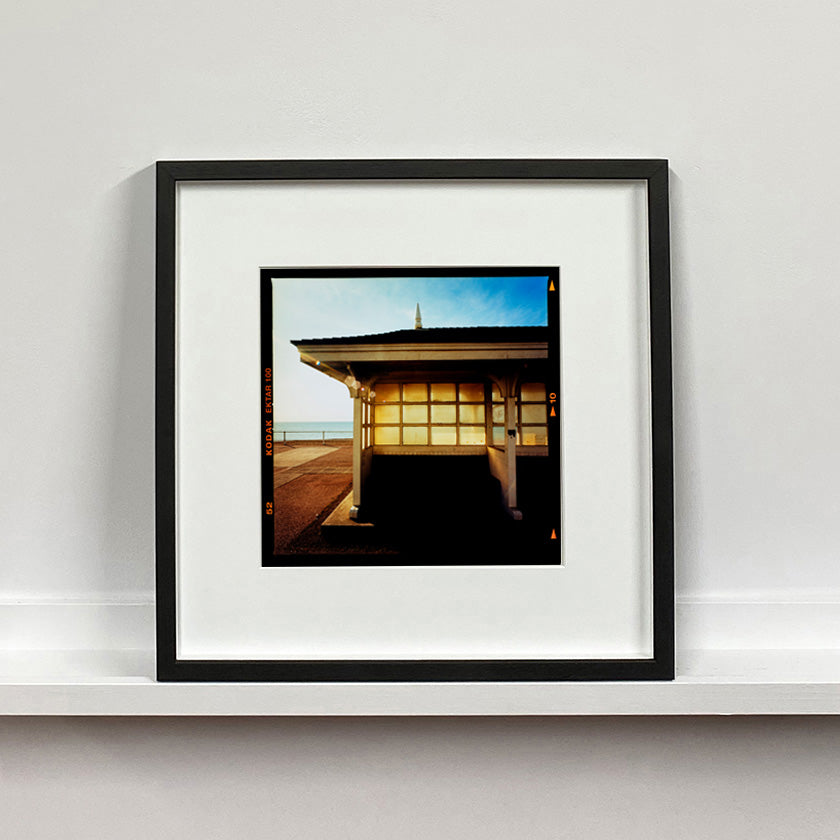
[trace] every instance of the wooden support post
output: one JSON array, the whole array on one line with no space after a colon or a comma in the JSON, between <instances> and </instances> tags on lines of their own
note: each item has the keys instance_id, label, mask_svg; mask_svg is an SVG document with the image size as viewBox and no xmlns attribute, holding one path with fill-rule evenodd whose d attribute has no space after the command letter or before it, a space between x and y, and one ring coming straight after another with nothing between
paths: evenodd
<instances>
[{"instance_id":1,"label":"wooden support post","mask_svg":"<svg viewBox=\"0 0 840 840\"><path fill-rule=\"evenodd\" d=\"M505 455L507 479L507 488L505 488L505 499L508 507L515 519L521 519L521 514L517 509L516 454L516 431L517 427L516 416L516 397L506 389L505 400Z\"/></svg>"},{"instance_id":2,"label":"wooden support post","mask_svg":"<svg viewBox=\"0 0 840 840\"><path fill-rule=\"evenodd\" d=\"M362 501L362 462L363 440L363 401L358 392L353 395L353 477L352 504L349 514L351 519L358 520Z\"/></svg>"}]
</instances>

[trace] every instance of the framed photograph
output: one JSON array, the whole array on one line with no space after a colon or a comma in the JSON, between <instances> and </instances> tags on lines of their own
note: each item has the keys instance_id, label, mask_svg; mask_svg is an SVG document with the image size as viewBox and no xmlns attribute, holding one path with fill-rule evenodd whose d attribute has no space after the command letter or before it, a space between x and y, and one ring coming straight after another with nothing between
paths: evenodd
<instances>
[{"instance_id":1,"label":"framed photograph","mask_svg":"<svg viewBox=\"0 0 840 840\"><path fill-rule=\"evenodd\" d=\"M463 267L262 269L262 353L263 551L263 566L435 565L558 565L562 558L559 380L559 273L557 268Z\"/></svg>"},{"instance_id":2,"label":"framed photograph","mask_svg":"<svg viewBox=\"0 0 840 840\"><path fill-rule=\"evenodd\" d=\"M159 680L314 681L519 681L672 679L674 670L672 428L667 160L385 160L381 161L182 161L157 163L157 655Z\"/></svg>"}]
</instances>

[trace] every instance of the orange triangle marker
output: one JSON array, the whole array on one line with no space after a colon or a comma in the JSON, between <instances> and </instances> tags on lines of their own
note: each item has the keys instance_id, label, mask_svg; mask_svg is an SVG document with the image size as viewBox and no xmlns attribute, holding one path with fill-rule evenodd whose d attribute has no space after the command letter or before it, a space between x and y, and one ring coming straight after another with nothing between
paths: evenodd
<instances>
[{"instance_id":1,"label":"orange triangle marker","mask_svg":"<svg viewBox=\"0 0 840 840\"><path fill-rule=\"evenodd\" d=\"M557 539L556 535L556 531L554 528L551 533L551 535L550 539L554 540Z\"/></svg>"},{"instance_id":2,"label":"orange triangle marker","mask_svg":"<svg viewBox=\"0 0 840 840\"><path fill-rule=\"evenodd\" d=\"M553 281L553 279L550 283L548 290L549 291L555 291L555 287Z\"/></svg>"},{"instance_id":3,"label":"orange triangle marker","mask_svg":"<svg viewBox=\"0 0 840 840\"><path fill-rule=\"evenodd\" d=\"M550 416L556 416L556 412L554 406L552 406Z\"/></svg>"}]
</instances>

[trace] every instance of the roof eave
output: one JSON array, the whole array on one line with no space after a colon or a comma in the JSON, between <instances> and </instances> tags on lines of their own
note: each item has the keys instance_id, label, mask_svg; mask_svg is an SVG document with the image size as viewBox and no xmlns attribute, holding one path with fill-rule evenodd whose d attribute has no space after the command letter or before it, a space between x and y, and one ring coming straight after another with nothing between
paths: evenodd
<instances>
[{"instance_id":1,"label":"roof eave","mask_svg":"<svg viewBox=\"0 0 840 840\"><path fill-rule=\"evenodd\" d=\"M485 342L374 344L309 344L304 347L297 347L300 353L327 363L374 361L412 361L526 359L548 359L548 342Z\"/></svg>"}]
</instances>

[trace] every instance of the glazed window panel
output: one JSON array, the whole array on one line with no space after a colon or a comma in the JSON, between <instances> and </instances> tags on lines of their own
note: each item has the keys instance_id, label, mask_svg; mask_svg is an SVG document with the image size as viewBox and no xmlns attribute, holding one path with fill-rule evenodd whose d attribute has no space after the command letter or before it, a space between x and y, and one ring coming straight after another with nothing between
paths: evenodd
<instances>
[{"instance_id":1,"label":"glazed window panel","mask_svg":"<svg viewBox=\"0 0 840 840\"><path fill-rule=\"evenodd\" d=\"M485 414L483 404L461 404L459 407L459 423L475 424L484 422Z\"/></svg>"},{"instance_id":2,"label":"glazed window panel","mask_svg":"<svg viewBox=\"0 0 840 840\"><path fill-rule=\"evenodd\" d=\"M433 405L431 407L431 423L449 423L454 424L456 421L456 409L455 405Z\"/></svg>"},{"instance_id":3,"label":"glazed window panel","mask_svg":"<svg viewBox=\"0 0 840 840\"><path fill-rule=\"evenodd\" d=\"M431 426L431 439L432 445L438 445L453 446L457 444L456 426Z\"/></svg>"},{"instance_id":4,"label":"glazed window panel","mask_svg":"<svg viewBox=\"0 0 840 840\"><path fill-rule=\"evenodd\" d=\"M391 383L385 383L375 386L375 399L377 403L392 402L400 402L400 385Z\"/></svg>"},{"instance_id":5,"label":"glazed window panel","mask_svg":"<svg viewBox=\"0 0 840 840\"><path fill-rule=\"evenodd\" d=\"M486 439L486 435L484 427L476 426L459 426L459 443L462 445L485 445Z\"/></svg>"},{"instance_id":6,"label":"glazed window panel","mask_svg":"<svg viewBox=\"0 0 840 840\"><path fill-rule=\"evenodd\" d=\"M400 426L376 426L374 434L374 441L376 445L398 445L400 442Z\"/></svg>"},{"instance_id":7,"label":"glazed window panel","mask_svg":"<svg viewBox=\"0 0 840 840\"><path fill-rule=\"evenodd\" d=\"M492 419L494 424L504 425L505 419L505 411L504 404L499 405L494 405L492 408Z\"/></svg>"},{"instance_id":8,"label":"glazed window panel","mask_svg":"<svg viewBox=\"0 0 840 840\"><path fill-rule=\"evenodd\" d=\"M454 383L431 383L431 398L432 402L456 402L456 388Z\"/></svg>"},{"instance_id":9,"label":"glazed window panel","mask_svg":"<svg viewBox=\"0 0 840 840\"><path fill-rule=\"evenodd\" d=\"M403 423L409 424L428 423L428 405L424 404L403 404Z\"/></svg>"},{"instance_id":10,"label":"glazed window panel","mask_svg":"<svg viewBox=\"0 0 840 840\"><path fill-rule=\"evenodd\" d=\"M483 384L477 383L461 383L458 388L459 394L459 400L462 402L484 402L484 388Z\"/></svg>"},{"instance_id":11,"label":"glazed window panel","mask_svg":"<svg viewBox=\"0 0 840 840\"><path fill-rule=\"evenodd\" d=\"M547 420L546 412L546 408L544 404L523 404L521 407L521 421L523 425L530 424L545 424Z\"/></svg>"},{"instance_id":12,"label":"glazed window panel","mask_svg":"<svg viewBox=\"0 0 840 840\"><path fill-rule=\"evenodd\" d=\"M398 424L400 421L400 409L399 405L377 405L375 408L375 420L376 424Z\"/></svg>"},{"instance_id":13,"label":"glazed window panel","mask_svg":"<svg viewBox=\"0 0 840 840\"><path fill-rule=\"evenodd\" d=\"M428 445L428 426L403 426L403 445Z\"/></svg>"},{"instance_id":14,"label":"glazed window panel","mask_svg":"<svg viewBox=\"0 0 840 840\"><path fill-rule=\"evenodd\" d=\"M544 383L523 383L521 386L521 393L520 398L522 402L540 402L544 403L546 398L546 391Z\"/></svg>"},{"instance_id":15,"label":"glazed window panel","mask_svg":"<svg viewBox=\"0 0 840 840\"><path fill-rule=\"evenodd\" d=\"M505 431L504 426L493 426L492 434L493 436L493 445L500 446L504 445L505 439Z\"/></svg>"},{"instance_id":16,"label":"glazed window panel","mask_svg":"<svg viewBox=\"0 0 840 840\"><path fill-rule=\"evenodd\" d=\"M428 402L428 388L426 383L407 383L403 385L403 402Z\"/></svg>"},{"instance_id":17,"label":"glazed window panel","mask_svg":"<svg viewBox=\"0 0 840 840\"><path fill-rule=\"evenodd\" d=\"M548 441L546 426L527 426L523 425L521 428L521 443L526 446L541 445L547 445Z\"/></svg>"}]
</instances>

